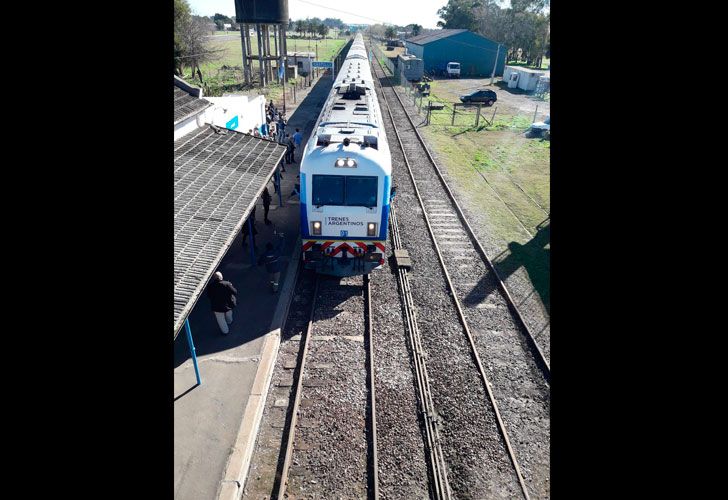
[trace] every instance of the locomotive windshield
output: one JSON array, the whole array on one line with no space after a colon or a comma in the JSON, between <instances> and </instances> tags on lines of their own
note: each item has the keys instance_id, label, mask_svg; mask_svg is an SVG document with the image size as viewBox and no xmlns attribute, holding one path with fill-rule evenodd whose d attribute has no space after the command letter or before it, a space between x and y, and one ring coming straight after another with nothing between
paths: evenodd
<instances>
[{"instance_id":1,"label":"locomotive windshield","mask_svg":"<svg viewBox=\"0 0 728 500\"><path fill-rule=\"evenodd\" d=\"M344 176L320 175L313 175L312 198L313 205L317 206L330 205L344 205Z\"/></svg>"},{"instance_id":2,"label":"locomotive windshield","mask_svg":"<svg viewBox=\"0 0 728 500\"><path fill-rule=\"evenodd\" d=\"M372 207L376 206L377 200L377 177L362 177L348 176L346 179L346 205L351 206L359 206Z\"/></svg>"},{"instance_id":3,"label":"locomotive windshield","mask_svg":"<svg viewBox=\"0 0 728 500\"><path fill-rule=\"evenodd\" d=\"M377 187L378 179L374 176L345 176L323 175L313 175L312 200L313 205L319 207L325 205L354 206L375 207L377 203Z\"/></svg>"}]
</instances>

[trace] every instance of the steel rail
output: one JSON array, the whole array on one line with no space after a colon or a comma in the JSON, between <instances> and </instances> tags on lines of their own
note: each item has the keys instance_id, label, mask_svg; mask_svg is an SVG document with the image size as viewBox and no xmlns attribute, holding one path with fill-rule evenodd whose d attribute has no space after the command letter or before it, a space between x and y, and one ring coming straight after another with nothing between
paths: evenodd
<instances>
[{"instance_id":1,"label":"steel rail","mask_svg":"<svg viewBox=\"0 0 728 500\"><path fill-rule=\"evenodd\" d=\"M379 500L378 475L378 457L377 442L376 409L375 384L373 333L371 307L371 290L369 274L364 274L365 296L366 303L365 307L366 321L367 325L366 332L369 339L369 370L370 390L371 434L372 458L371 466L372 468L372 493L375 500Z\"/></svg>"},{"instance_id":2,"label":"steel rail","mask_svg":"<svg viewBox=\"0 0 728 500\"><path fill-rule=\"evenodd\" d=\"M526 500L531 500L528 491L522 472L511 443L488 379L479 355L471 332L458 298L456 289L453 284L433 229L421 194L417 186L417 182L408 159L398 130L394 128L395 135L402 151L406 166L413 183L414 190L422 209L424 218L440 264L443 272L460 320L471 348L471 353L477 366L480 376L496 417L498 428L506 446L508 454L514 468L523 494ZM395 123L387 98L382 90L381 94L391 120ZM408 117L400 99L400 104Z\"/></svg>"},{"instance_id":3,"label":"steel rail","mask_svg":"<svg viewBox=\"0 0 728 500\"><path fill-rule=\"evenodd\" d=\"M429 455L429 468L432 479L430 486L432 496L436 499L452 499L452 494L447 475L447 470L443 453L441 448L439 432L437 422L437 416L431 394L429 377L427 371L425 361L426 355L422 349L419 329L417 325L416 312L409 282L408 271L403 268L398 268L398 280L401 291L402 306L404 310L415 371L415 377L417 385L420 413L423 419L426 440L425 444ZM395 208L392 204L390 211L390 228L394 249L403 249L399 231Z\"/></svg>"},{"instance_id":4,"label":"steel rail","mask_svg":"<svg viewBox=\"0 0 728 500\"><path fill-rule=\"evenodd\" d=\"M290 425L288 431L288 439L286 445L286 452L277 495L278 500L284 500L287 489L288 475L293 452L293 441L294 441L302 390L304 369L310 340L320 279L317 275L311 306L311 311L307 327L299 372L295 390L295 396L294 403Z\"/></svg>"},{"instance_id":5,"label":"steel rail","mask_svg":"<svg viewBox=\"0 0 728 500\"><path fill-rule=\"evenodd\" d=\"M289 472L294 450L294 443L299 411L307 356L312 335L320 279L317 275L311 306L311 310L305 335L304 343L301 355L301 361L295 388L295 395L286 445L286 449L277 496L278 500L286 499ZM375 394L374 359L371 313L371 296L369 275L364 275L365 322L367 335L369 336L369 366L371 422L371 459L369 466L374 477L370 479L370 496L375 500L379 500L378 475L378 461Z\"/></svg>"},{"instance_id":6,"label":"steel rail","mask_svg":"<svg viewBox=\"0 0 728 500\"><path fill-rule=\"evenodd\" d=\"M408 113L404 104L394 88L390 86L414 132L433 166L442 185L456 209L458 216L478 251L496 277L499 287L506 298L508 306L519 321L526 334L526 339L532 349L536 354L536 361L549 384L550 382L550 366L543 353L530 328L521 314L519 309L494 265L476 236L466 217L450 188L435 160ZM391 83L390 77L385 72L380 62L376 59L385 77ZM391 111L385 97L385 103L391 116ZM398 139L400 134L395 129Z\"/></svg>"}]
</instances>

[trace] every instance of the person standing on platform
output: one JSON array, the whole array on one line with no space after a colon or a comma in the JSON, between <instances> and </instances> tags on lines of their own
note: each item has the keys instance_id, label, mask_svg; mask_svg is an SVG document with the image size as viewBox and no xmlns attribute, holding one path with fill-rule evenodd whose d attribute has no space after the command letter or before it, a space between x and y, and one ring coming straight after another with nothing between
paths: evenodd
<instances>
[{"instance_id":1,"label":"person standing on platform","mask_svg":"<svg viewBox=\"0 0 728 500\"><path fill-rule=\"evenodd\" d=\"M272 290L275 293L278 289L282 263L280 259L280 255L285 242L283 233L278 233L279 237L279 243L275 246L270 242L266 243L266 251L260 258L258 264L261 265L265 264Z\"/></svg>"},{"instance_id":2,"label":"person standing on platform","mask_svg":"<svg viewBox=\"0 0 728 500\"><path fill-rule=\"evenodd\" d=\"M268 219L268 215L271 201L272 197L269 192L267 185L262 193L262 197L264 208L264 224L269 225L273 223Z\"/></svg>"},{"instance_id":3,"label":"person standing on platform","mask_svg":"<svg viewBox=\"0 0 728 500\"><path fill-rule=\"evenodd\" d=\"M286 164L290 165L290 164L294 163L295 148L294 141L290 134L286 134Z\"/></svg>"},{"instance_id":4,"label":"person standing on platform","mask_svg":"<svg viewBox=\"0 0 728 500\"><path fill-rule=\"evenodd\" d=\"M298 149L300 150L300 146L303 138L299 128L296 128L296 132L293 137L294 145L294 162L295 160L295 150Z\"/></svg>"},{"instance_id":5,"label":"person standing on platform","mask_svg":"<svg viewBox=\"0 0 728 500\"><path fill-rule=\"evenodd\" d=\"M220 271L214 273L210 284L207 289L207 293L211 303L212 312L213 311L220 329L223 335L229 334L229 326L233 321L233 316L232 311L237 305L236 297L238 292L232 284L228 281L223 281L223 275Z\"/></svg>"},{"instance_id":6,"label":"person standing on platform","mask_svg":"<svg viewBox=\"0 0 728 500\"><path fill-rule=\"evenodd\" d=\"M283 141L285 137L285 133L286 123L284 118L282 114L279 117L278 125L279 137L279 142Z\"/></svg>"}]
</instances>

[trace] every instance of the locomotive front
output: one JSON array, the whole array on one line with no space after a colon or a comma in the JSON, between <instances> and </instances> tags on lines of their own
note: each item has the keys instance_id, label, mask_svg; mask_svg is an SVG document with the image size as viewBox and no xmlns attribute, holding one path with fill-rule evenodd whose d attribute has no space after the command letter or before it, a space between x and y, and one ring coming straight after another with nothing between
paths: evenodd
<instances>
[{"instance_id":1,"label":"locomotive front","mask_svg":"<svg viewBox=\"0 0 728 500\"><path fill-rule=\"evenodd\" d=\"M363 44L359 35L342 66L310 140L304 149L300 172L302 258L304 267L326 275L345 276L365 274L383 265L387 235L391 186L391 157L379 114L379 109Z\"/></svg>"}]
</instances>

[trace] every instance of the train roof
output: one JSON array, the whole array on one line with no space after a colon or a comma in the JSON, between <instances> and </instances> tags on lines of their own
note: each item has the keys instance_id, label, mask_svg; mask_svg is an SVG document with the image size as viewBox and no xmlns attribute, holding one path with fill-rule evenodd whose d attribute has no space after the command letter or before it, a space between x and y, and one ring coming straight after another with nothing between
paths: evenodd
<instances>
[{"instance_id":1,"label":"train roof","mask_svg":"<svg viewBox=\"0 0 728 500\"><path fill-rule=\"evenodd\" d=\"M317 146L324 146L333 143L341 143L348 137L350 142L369 145L375 148L379 147L380 142L385 143L386 139L382 126L382 120L378 101L374 90L374 86L366 50L361 35L357 35L340 69L333 86L332 92L324 106L316 130L315 138Z\"/></svg>"}]
</instances>

